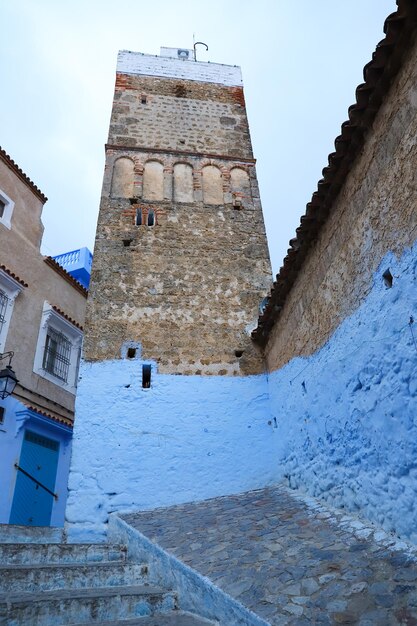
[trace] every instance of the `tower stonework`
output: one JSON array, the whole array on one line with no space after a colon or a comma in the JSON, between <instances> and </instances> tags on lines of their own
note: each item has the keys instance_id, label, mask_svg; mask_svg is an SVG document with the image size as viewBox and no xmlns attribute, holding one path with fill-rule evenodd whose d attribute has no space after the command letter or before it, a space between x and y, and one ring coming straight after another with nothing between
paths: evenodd
<instances>
[{"instance_id":1,"label":"tower stonework","mask_svg":"<svg viewBox=\"0 0 417 626\"><path fill-rule=\"evenodd\" d=\"M141 350L141 358L156 361L161 373L237 375L263 371L262 359L249 337L256 324L259 304L271 284L271 270L239 67L193 61L193 51L164 48L160 57L125 51L119 53L113 106L106 155L106 161L87 316L84 356L88 362L126 357L126 347Z\"/></svg>"}]
</instances>

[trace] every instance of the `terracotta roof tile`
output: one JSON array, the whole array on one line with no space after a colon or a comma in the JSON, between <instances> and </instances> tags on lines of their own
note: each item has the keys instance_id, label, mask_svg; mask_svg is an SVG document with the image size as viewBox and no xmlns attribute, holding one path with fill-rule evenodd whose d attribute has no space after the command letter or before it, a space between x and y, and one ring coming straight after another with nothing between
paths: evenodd
<instances>
[{"instance_id":1,"label":"terracotta roof tile","mask_svg":"<svg viewBox=\"0 0 417 626\"><path fill-rule=\"evenodd\" d=\"M83 327L77 322L69 316L58 307L56 305L52 305L53 310L59 314L61 316L68 321L77 328L83 331Z\"/></svg>"},{"instance_id":2,"label":"terracotta roof tile","mask_svg":"<svg viewBox=\"0 0 417 626\"><path fill-rule=\"evenodd\" d=\"M29 187L40 200L44 203L47 201L47 198L41 191L16 163L5 151L5 150L0 147L0 158L6 165L12 169L15 173L23 182L29 186Z\"/></svg>"},{"instance_id":3,"label":"terracotta roof tile","mask_svg":"<svg viewBox=\"0 0 417 626\"><path fill-rule=\"evenodd\" d=\"M43 416L70 427L73 428L73 422L70 418L60 417L52 413L41 410L37 407L33 406L29 403L23 400L23 404L29 409Z\"/></svg>"},{"instance_id":4,"label":"terracotta roof tile","mask_svg":"<svg viewBox=\"0 0 417 626\"><path fill-rule=\"evenodd\" d=\"M12 271L2 264L0 265L0 269L4 271L6 273L12 278L19 283L24 287L28 288L28 284L24 281Z\"/></svg>"},{"instance_id":5,"label":"terracotta roof tile","mask_svg":"<svg viewBox=\"0 0 417 626\"><path fill-rule=\"evenodd\" d=\"M300 226L296 229L296 237L290 240L290 247L274 283L266 306L258 320L258 325L252 334L252 338L261 345L266 345L269 334L279 316L288 295L295 281L310 248L331 211L335 200L355 159L362 149L366 135L392 83L399 71L417 29L417 2L413 0L397 0L398 11L387 17L384 26L385 38L378 44L370 62L364 68L364 83L356 88L356 103L349 107L348 112L349 119L341 125L341 134L335 139L335 151L328 156L328 164L323 170L323 177L319 182L311 200L307 205L305 215L300 218Z\"/></svg>"}]
</instances>

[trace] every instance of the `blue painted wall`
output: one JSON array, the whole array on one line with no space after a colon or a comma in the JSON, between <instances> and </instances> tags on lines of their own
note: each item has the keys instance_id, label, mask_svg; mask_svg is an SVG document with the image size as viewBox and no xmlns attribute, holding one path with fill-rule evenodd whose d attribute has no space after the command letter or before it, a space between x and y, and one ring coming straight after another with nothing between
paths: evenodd
<instances>
[{"instance_id":1,"label":"blue painted wall","mask_svg":"<svg viewBox=\"0 0 417 626\"><path fill-rule=\"evenodd\" d=\"M417 543L417 245L398 259L389 254L382 262L367 296L353 314L345 320L323 348L309 358L297 358L272 374L243 378L157 375L153 366L152 387L146 391L141 388L141 361L120 360L83 365L77 400L77 414L67 515L70 538L77 539L103 536L109 511L146 509L244 491L283 481L337 506L352 510ZM385 286L382 274L388 267L393 275L392 288Z\"/></svg>"},{"instance_id":2,"label":"blue painted wall","mask_svg":"<svg viewBox=\"0 0 417 626\"><path fill-rule=\"evenodd\" d=\"M268 423L269 412L266 377L186 376L157 374L153 365L151 389L141 388L142 360L115 360L98 363L82 364L81 379L78 389L67 515L69 536L73 539L96 537L104 532L109 512L119 510L146 509L254 489L274 481L274 431Z\"/></svg>"},{"instance_id":3,"label":"blue painted wall","mask_svg":"<svg viewBox=\"0 0 417 626\"><path fill-rule=\"evenodd\" d=\"M375 275L371 291L355 312L345 320L324 347L310 358L296 359L270 375L269 390L272 416L277 420L278 444L276 458L276 481L288 481L290 486L301 488L337 507L345 507L417 543L417 342L417 313L417 245L398 260L392 255L386 256ZM393 275L392 288L385 287L382 275L388 267ZM410 316L416 321L410 324Z\"/></svg>"},{"instance_id":4,"label":"blue painted wall","mask_svg":"<svg viewBox=\"0 0 417 626\"><path fill-rule=\"evenodd\" d=\"M11 396L4 400L0 400L0 405L5 408L5 416L4 421L0 426L0 475L1 479L0 500L0 523L9 523L17 474L14 464L19 463L24 435L26 429L48 438L58 441L60 446L55 487L54 491L59 494L58 501L53 501L50 526L63 526L64 522L67 493L67 487L71 448L71 438L72 432L69 428L42 416L29 409Z\"/></svg>"}]
</instances>

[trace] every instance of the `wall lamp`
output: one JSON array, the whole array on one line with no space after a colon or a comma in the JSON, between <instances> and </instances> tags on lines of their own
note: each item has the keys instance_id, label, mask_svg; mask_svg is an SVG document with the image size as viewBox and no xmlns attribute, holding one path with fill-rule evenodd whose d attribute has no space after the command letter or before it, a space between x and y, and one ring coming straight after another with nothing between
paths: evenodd
<instances>
[{"instance_id":1,"label":"wall lamp","mask_svg":"<svg viewBox=\"0 0 417 626\"><path fill-rule=\"evenodd\" d=\"M0 370L0 399L4 399L13 393L15 387L18 382L16 375L11 366L11 362L15 352L10 351L0 354L0 362L4 359L9 359L9 363L4 368Z\"/></svg>"}]
</instances>

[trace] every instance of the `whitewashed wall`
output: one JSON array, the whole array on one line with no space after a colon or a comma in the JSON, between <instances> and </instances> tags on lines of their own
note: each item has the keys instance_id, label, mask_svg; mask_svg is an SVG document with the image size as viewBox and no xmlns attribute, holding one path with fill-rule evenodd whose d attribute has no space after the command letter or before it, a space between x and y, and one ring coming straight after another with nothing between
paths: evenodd
<instances>
[{"instance_id":1,"label":"whitewashed wall","mask_svg":"<svg viewBox=\"0 0 417 626\"><path fill-rule=\"evenodd\" d=\"M242 79L240 67L207 62L197 62L190 60L185 60L140 53L123 50L118 52L117 72L153 76L191 80L221 84L227 86L242 86Z\"/></svg>"},{"instance_id":2,"label":"whitewashed wall","mask_svg":"<svg viewBox=\"0 0 417 626\"><path fill-rule=\"evenodd\" d=\"M68 533L71 540L97 538L104 532L109 513L113 511L147 509L254 489L273 482L275 472L274 453L274 430L268 423L268 402L266 377L193 376L158 375L153 368L151 389L141 389L142 361L124 359L83 365L77 401L76 418L67 510Z\"/></svg>"},{"instance_id":3,"label":"whitewashed wall","mask_svg":"<svg viewBox=\"0 0 417 626\"><path fill-rule=\"evenodd\" d=\"M151 389L141 389L141 360L122 360L83 365L78 400L67 516L70 539L85 539L103 536L108 515L112 511L146 509L244 491L284 481L332 504L353 511L417 544L417 245L399 260L389 254L381 263L369 293L353 315L345 320L324 347L310 358L298 358L268 376L246 377L217 377L157 375L154 368ZM393 277L392 288L385 285L382 275L388 267Z\"/></svg>"},{"instance_id":4,"label":"whitewashed wall","mask_svg":"<svg viewBox=\"0 0 417 626\"><path fill-rule=\"evenodd\" d=\"M412 250L408 250L399 261L391 254L384 259L375 275L372 290L353 315L345 320L325 346L311 358L295 359L286 366L270 375L269 389L272 415L277 423L278 440L276 481L287 480L290 486L306 489L311 495L324 499L335 506L351 510L417 543L417 346L412 337L412 329L417 343L417 246ZM393 275L392 288L385 287L382 275L388 267ZM416 321L410 325L410 316Z\"/></svg>"}]
</instances>

